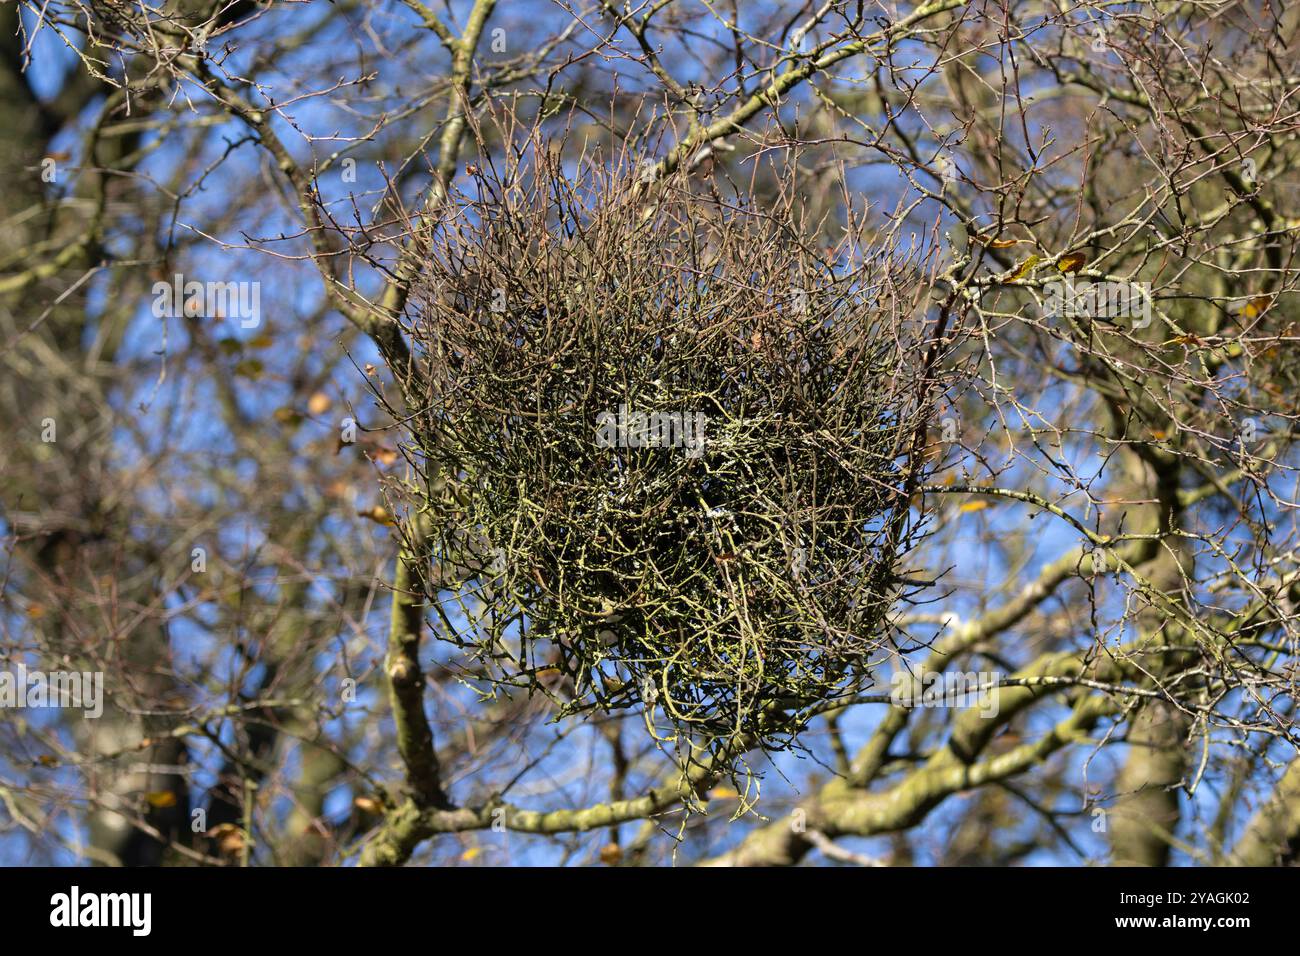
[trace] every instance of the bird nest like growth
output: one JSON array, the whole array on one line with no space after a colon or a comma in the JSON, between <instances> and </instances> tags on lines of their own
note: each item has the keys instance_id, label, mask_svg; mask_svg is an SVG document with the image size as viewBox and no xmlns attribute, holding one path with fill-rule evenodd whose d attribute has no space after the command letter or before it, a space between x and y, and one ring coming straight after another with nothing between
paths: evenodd
<instances>
[{"instance_id":1,"label":"bird nest like growth","mask_svg":"<svg viewBox=\"0 0 1300 956\"><path fill-rule=\"evenodd\" d=\"M888 611L900 599L896 563L915 531L908 513L909 473L929 396L905 319L913 307L895 298L905 271L884 255L865 256L853 237L821 250L786 202L730 204L691 193L687 182L621 189L619 173L585 165L576 182L543 160L533 169L477 174L478 193L432 232L429 279L416 293L414 338L424 361L418 394L406 395L426 471L438 561L461 570L443 626L491 680L546 692L569 714L641 708L655 736L714 751L786 746L811 715L860 690L886 643Z\"/></svg>"}]
</instances>

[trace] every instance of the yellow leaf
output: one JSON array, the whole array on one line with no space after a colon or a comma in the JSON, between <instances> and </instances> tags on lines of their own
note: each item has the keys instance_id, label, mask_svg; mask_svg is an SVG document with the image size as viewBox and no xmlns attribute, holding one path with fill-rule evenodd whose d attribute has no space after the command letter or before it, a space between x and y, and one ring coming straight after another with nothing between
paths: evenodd
<instances>
[{"instance_id":1,"label":"yellow leaf","mask_svg":"<svg viewBox=\"0 0 1300 956\"><path fill-rule=\"evenodd\" d=\"M392 515L382 506L376 505L368 510L357 511L358 516L363 517L382 525L389 526L395 525Z\"/></svg>"},{"instance_id":2,"label":"yellow leaf","mask_svg":"<svg viewBox=\"0 0 1300 956\"><path fill-rule=\"evenodd\" d=\"M467 849L461 854L460 859L463 862L471 862L479 856L481 855L482 851L481 847L475 846Z\"/></svg>"},{"instance_id":3,"label":"yellow leaf","mask_svg":"<svg viewBox=\"0 0 1300 956\"><path fill-rule=\"evenodd\" d=\"M320 415L328 411L331 406L332 402L329 396L325 392L317 391L311 395L308 401L308 411L313 415Z\"/></svg>"},{"instance_id":4,"label":"yellow leaf","mask_svg":"<svg viewBox=\"0 0 1300 956\"><path fill-rule=\"evenodd\" d=\"M260 359L252 358L246 358L237 363L234 367L235 374L242 375L252 379L256 379L260 378L264 371L265 365Z\"/></svg>"},{"instance_id":5,"label":"yellow leaf","mask_svg":"<svg viewBox=\"0 0 1300 956\"><path fill-rule=\"evenodd\" d=\"M373 815L378 815L382 813L382 806L378 800L372 796L366 795L359 795L354 800L354 805L360 812Z\"/></svg>"},{"instance_id":6,"label":"yellow leaf","mask_svg":"<svg viewBox=\"0 0 1300 956\"><path fill-rule=\"evenodd\" d=\"M1000 249L1009 248L1022 243L1027 240L1013 239L1001 239L986 235L977 235L973 237L975 243L994 249Z\"/></svg>"},{"instance_id":7,"label":"yellow leaf","mask_svg":"<svg viewBox=\"0 0 1300 956\"><path fill-rule=\"evenodd\" d=\"M1040 260L1039 256L1035 254L1031 254L1028 258L1007 275L1005 281L1019 281L1029 275Z\"/></svg>"},{"instance_id":8,"label":"yellow leaf","mask_svg":"<svg viewBox=\"0 0 1300 956\"><path fill-rule=\"evenodd\" d=\"M959 509L961 513L977 512L985 509L989 507L989 503L985 501L971 501L961 505Z\"/></svg>"},{"instance_id":9,"label":"yellow leaf","mask_svg":"<svg viewBox=\"0 0 1300 956\"><path fill-rule=\"evenodd\" d=\"M207 836L216 840L219 852L228 856L235 856L242 852L245 846L244 835L240 828L230 823L224 823L213 828L207 832Z\"/></svg>"},{"instance_id":10,"label":"yellow leaf","mask_svg":"<svg viewBox=\"0 0 1300 956\"><path fill-rule=\"evenodd\" d=\"M1070 273L1078 271L1087 261L1086 255L1079 252L1064 255L1057 263L1058 270L1063 273Z\"/></svg>"},{"instance_id":11,"label":"yellow leaf","mask_svg":"<svg viewBox=\"0 0 1300 956\"><path fill-rule=\"evenodd\" d=\"M1249 318L1255 317L1261 314L1268 309L1272 302L1272 296L1264 295L1252 298L1243 309L1243 315Z\"/></svg>"},{"instance_id":12,"label":"yellow leaf","mask_svg":"<svg viewBox=\"0 0 1300 956\"><path fill-rule=\"evenodd\" d=\"M150 806L160 809L174 807L177 802L177 798L174 792L170 791L158 791L156 792L150 792L145 794L145 800Z\"/></svg>"},{"instance_id":13,"label":"yellow leaf","mask_svg":"<svg viewBox=\"0 0 1300 956\"><path fill-rule=\"evenodd\" d=\"M228 856L236 856L242 852L245 846L245 842L242 832L237 830L222 837L218 842L218 848L220 852Z\"/></svg>"},{"instance_id":14,"label":"yellow leaf","mask_svg":"<svg viewBox=\"0 0 1300 956\"><path fill-rule=\"evenodd\" d=\"M620 862L622 855L622 851L618 844L610 843L603 846L599 853L599 857L602 863L612 866Z\"/></svg>"},{"instance_id":15,"label":"yellow leaf","mask_svg":"<svg viewBox=\"0 0 1300 956\"><path fill-rule=\"evenodd\" d=\"M722 785L710 790L706 796L710 799L734 799L739 797L739 792L730 786Z\"/></svg>"},{"instance_id":16,"label":"yellow leaf","mask_svg":"<svg viewBox=\"0 0 1300 956\"><path fill-rule=\"evenodd\" d=\"M377 446L372 454L373 459L378 463L385 466L390 466L398 460L399 456L396 450L382 446Z\"/></svg>"}]
</instances>

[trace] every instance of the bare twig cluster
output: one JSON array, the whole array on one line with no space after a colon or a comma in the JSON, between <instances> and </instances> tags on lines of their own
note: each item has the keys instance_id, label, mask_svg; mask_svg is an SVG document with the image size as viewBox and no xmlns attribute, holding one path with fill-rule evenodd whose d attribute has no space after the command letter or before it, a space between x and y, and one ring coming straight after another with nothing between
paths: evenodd
<instances>
[{"instance_id":1,"label":"bare twig cluster","mask_svg":"<svg viewBox=\"0 0 1300 956\"><path fill-rule=\"evenodd\" d=\"M927 418L929 390L903 290L916 286L910 266L865 245L857 227L819 247L789 192L779 203L704 200L678 175L642 202L628 165L581 161L567 174L535 140L503 169L484 161L472 195L444 218L430 244L431 261L414 336L426 363L422 395L409 395L440 556L474 571L456 596L447 631L503 681L562 695L561 714L641 707L647 718L710 750L741 738L779 747L809 718L861 689L885 641L884 619L899 596L897 561L917 531L906 511L919 464L912 447Z\"/></svg>"}]
</instances>

